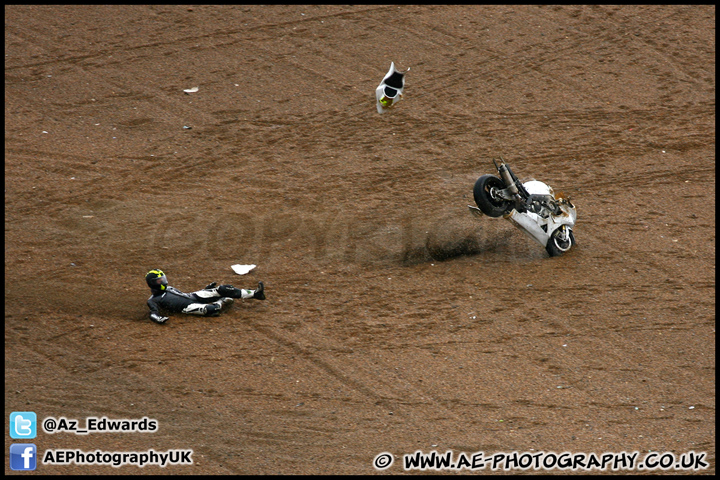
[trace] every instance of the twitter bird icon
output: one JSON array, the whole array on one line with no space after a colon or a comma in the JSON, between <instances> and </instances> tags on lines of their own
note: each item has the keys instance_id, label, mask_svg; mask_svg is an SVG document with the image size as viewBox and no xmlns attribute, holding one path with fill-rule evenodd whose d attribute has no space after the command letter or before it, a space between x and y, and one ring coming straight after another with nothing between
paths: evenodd
<instances>
[{"instance_id":1,"label":"twitter bird icon","mask_svg":"<svg viewBox=\"0 0 720 480\"><path fill-rule=\"evenodd\" d=\"M37 418L35 412L12 412L10 416L10 422L9 426L11 438L18 439L32 439L36 437L37 429Z\"/></svg>"}]
</instances>

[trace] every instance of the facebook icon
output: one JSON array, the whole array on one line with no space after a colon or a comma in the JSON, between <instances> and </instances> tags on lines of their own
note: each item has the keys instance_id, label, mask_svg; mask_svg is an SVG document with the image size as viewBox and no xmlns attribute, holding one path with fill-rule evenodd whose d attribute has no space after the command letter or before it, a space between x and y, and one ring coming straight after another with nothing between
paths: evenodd
<instances>
[{"instance_id":1,"label":"facebook icon","mask_svg":"<svg viewBox=\"0 0 720 480\"><path fill-rule=\"evenodd\" d=\"M37 447L33 444L12 444L10 447L10 466L12 470L35 470L37 463Z\"/></svg>"}]
</instances>

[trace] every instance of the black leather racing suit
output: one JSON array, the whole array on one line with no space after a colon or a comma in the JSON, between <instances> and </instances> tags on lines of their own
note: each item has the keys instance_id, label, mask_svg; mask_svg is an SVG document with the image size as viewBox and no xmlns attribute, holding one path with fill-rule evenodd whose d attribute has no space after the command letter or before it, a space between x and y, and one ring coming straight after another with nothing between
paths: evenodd
<instances>
[{"instance_id":1,"label":"black leather racing suit","mask_svg":"<svg viewBox=\"0 0 720 480\"><path fill-rule=\"evenodd\" d=\"M226 297L233 298L245 298L252 297L252 290L243 295L243 291L230 285L221 285L215 288L215 284L209 284L205 289L190 293L186 293L168 285L165 290L152 289L152 295L147 301L151 317L160 315L161 311L177 313L182 313L206 316L212 316L217 315L222 307L222 298Z\"/></svg>"}]
</instances>

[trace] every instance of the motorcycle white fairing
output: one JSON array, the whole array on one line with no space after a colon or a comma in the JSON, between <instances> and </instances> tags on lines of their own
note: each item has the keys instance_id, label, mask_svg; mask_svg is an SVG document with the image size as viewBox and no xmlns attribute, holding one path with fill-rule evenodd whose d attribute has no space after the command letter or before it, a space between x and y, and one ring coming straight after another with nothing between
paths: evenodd
<instances>
[{"instance_id":1,"label":"motorcycle white fairing","mask_svg":"<svg viewBox=\"0 0 720 480\"><path fill-rule=\"evenodd\" d=\"M557 229L565 225L571 228L574 227L576 219L576 209L562 202L559 206L562 213L555 215L550 212L540 212L546 214L545 218L540 214L528 211L521 213L514 209L503 216L531 238L538 242L541 246L546 247L551 236ZM523 185L530 195L547 195L555 199L552 188L540 181L533 180L523 183Z\"/></svg>"},{"instance_id":2,"label":"motorcycle white fairing","mask_svg":"<svg viewBox=\"0 0 720 480\"><path fill-rule=\"evenodd\" d=\"M379 113L384 113L402 99L405 82L404 76L410 69L405 72L401 72L397 70L393 62L391 62L390 69L376 89L376 106Z\"/></svg>"}]
</instances>

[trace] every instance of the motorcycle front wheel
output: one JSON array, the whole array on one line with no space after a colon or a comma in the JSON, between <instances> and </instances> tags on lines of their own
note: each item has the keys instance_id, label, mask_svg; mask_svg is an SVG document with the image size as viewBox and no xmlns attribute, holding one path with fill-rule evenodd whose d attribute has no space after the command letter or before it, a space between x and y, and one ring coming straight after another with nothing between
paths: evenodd
<instances>
[{"instance_id":1,"label":"motorcycle front wheel","mask_svg":"<svg viewBox=\"0 0 720 480\"><path fill-rule=\"evenodd\" d=\"M548 241L546 249L550 257L560 256L570 250L576 243L572 230L566 226L562 226L553 232Z\"/></svg>"},{"instance_id":2,"label":"motorcycle front wheel","mask_svg":"<svg viewBox=\"0 0 720 480\"><path fill-rule=\"evenodd\" d=\"M482 212L489 217L499 217L512 210L512 202L499 197L498 191L505 189L504 182L499 178L493 175L488 174L480 177L476 182L474 186L473 193L475 202Z\"/></svg>"}]
</instances>

